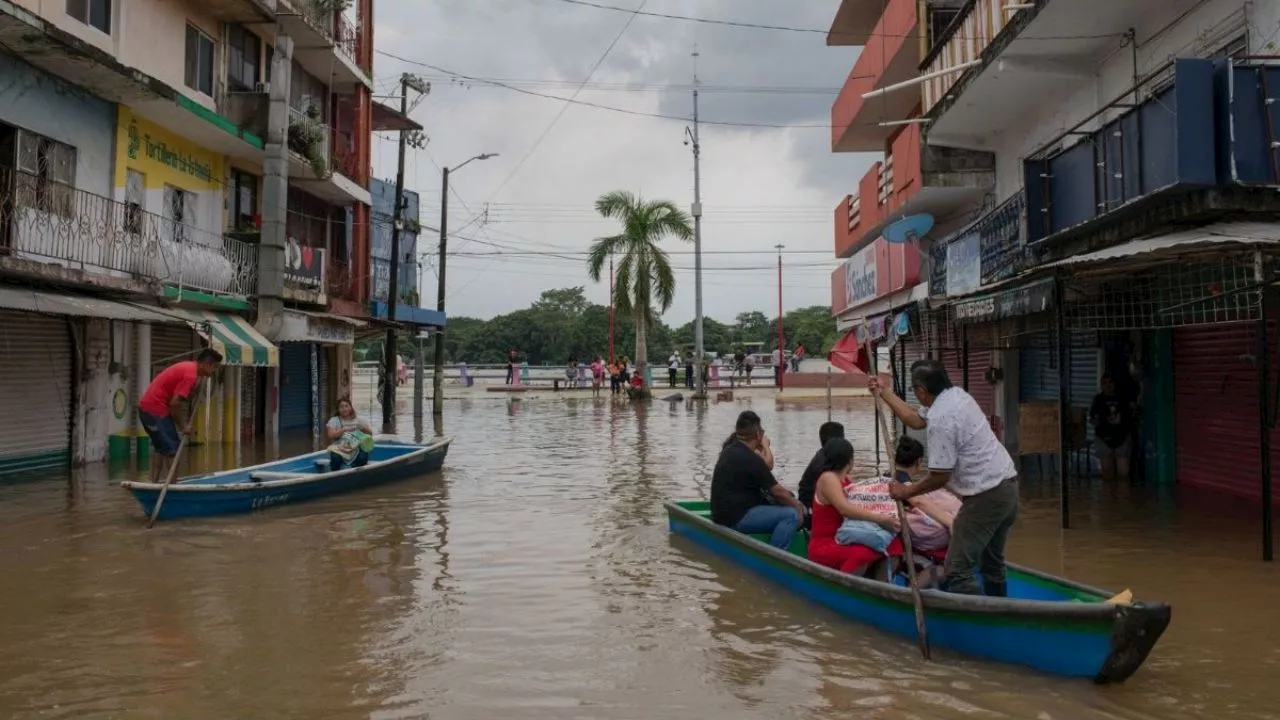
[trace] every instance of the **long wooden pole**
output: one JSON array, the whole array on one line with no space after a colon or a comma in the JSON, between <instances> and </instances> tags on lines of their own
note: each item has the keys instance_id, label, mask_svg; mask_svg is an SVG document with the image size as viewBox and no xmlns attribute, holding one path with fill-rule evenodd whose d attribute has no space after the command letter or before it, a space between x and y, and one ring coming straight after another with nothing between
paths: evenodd
<instances>
[{"instance_id":1,"label":"long wooden pole","mask_svg":"<svg viewBox=\"0 0 1280 720\"><path fill-rule=\"evenodd\" d=\"M907 561L908 578L913 600L918 642L924 660L930 660L931 656L921 590L917 582L912 544L903 502L897 500L896 504L900 527L900 532ZM891 482L896 478L896 464L892 438L880 397L877 393L875 397L875 412L888 460ZM870 337L864 343L872 372L876 372Z\"/></svg>"}]
</instances>

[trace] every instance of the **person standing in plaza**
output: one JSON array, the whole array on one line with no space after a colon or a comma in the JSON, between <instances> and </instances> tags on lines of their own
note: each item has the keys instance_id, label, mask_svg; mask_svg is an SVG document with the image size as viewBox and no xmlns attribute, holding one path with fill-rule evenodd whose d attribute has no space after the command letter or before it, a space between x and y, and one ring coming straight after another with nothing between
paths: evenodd
<instances>
[{"instance_id":1,"label":"person standing in plaza","mask_svg":"<svg viewBox=\"0 0 1280 720\"><path fill-rule=\"evenodd\" d=\"M944 366L936 360L920 360L911 367L911 388L922 407L916 411L873 376L867 382L872 393L883 399L895 416L910 428L927 431L929 476L923 481L907 484L891 484L890 492L896 500L904 501L946 487L963 502L953 524L951 541L945 563L945 589L954 593L1007 597L1006 539L1018 516L1019 493L1017 471L1013 459L992 430L984 412L967 392L951 385Z\"/></svg>"},{"instance_id":2,"label":"person standing in plaza","mask_svg":"<svg viewBox=\"0 0 1280 720\"><path fill-rule=\"evenodd\" d=\"M190 402L199 380L213 376L223 359L219 353L211 349L205 349L193 360L177 362L157 374L141 397L138 407L139 420L151 441L152 457L149 474L149 482L161 482L166 478L180 446L180 435L190 436L194 432L190 416Z\"/></svg>"}]
</instances>

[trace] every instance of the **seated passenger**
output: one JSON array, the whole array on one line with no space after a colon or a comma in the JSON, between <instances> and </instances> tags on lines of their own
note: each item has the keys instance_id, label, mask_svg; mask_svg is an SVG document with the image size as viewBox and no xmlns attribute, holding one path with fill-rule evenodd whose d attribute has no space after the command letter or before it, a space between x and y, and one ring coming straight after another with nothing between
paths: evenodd
<instances>
[{"instance_id":1,"label":"seated passenger","mask_svg":"<svg viewBox=\"0 0 1280 720\"><path fill-rule=\"evenodd\" d=\"M798 497L801 503L811 510L818 478L822 474L825 461L824 448L831 439L845 437L844 426L837 422L828 421L820 426L819 431L820 446L804 472L798 486Z\"/></svg>"},{"instance_id":2,"label":"seated passenger","mask_svg":"<svg viewBox=\"0 0 1280 720\"><path fill-rule=\"evenodd\" d=\"M875 565L886 556L900 556L902 552L901 540L895 537L880 551L862 544L842 545L836 538L846 518L875 524L894 535L900 530L896 510L893 514L869 511L850 501L847 495L850 487L855 485L848 476L853 464L853 446L845 438L833 438L824 447L823 471L818 478L812 510L812 527L808 555L809 559L819 564L848 573L857 574L875 570Z\"/></svg>"},{"instance_id":3,"label":"seated passenger","mask_svg":"<svg viewBox=\"0 0 1280 720\"><path fill-rule=\"evenodd\" d=\"M373 433L371 427L357 415L348 397L344 396L339 400L337 414L328 421L326 428L327 439L332 443L329 447L330 472L342 469L345 464L354 468L363 466L369 462L369 453L373 446Z\"/></svg>"},{"instance_id":4,"label":"seated passenger","mask_svg":"<svg viewBox=\"0 0 1280 720\"><path fill-rule=\"evenodd\" d=\"M759 416L750 410L739 414L733 438L725 445L714 468L711 487L711 508L713 522L747 534L770 534L770 544L779 549L787 550L804 518L804 508L773 476L761 452L767 443Z\"/></svg>"},{"instance_id":5,"label":"seated passenger","mask_svg":"<svg viewBox=\"0 0 1280 720\"><path fill-rule=\"evenodd\" d=\"M908 528L911 534L913 550L926 553L944 551L949 543L951 525L961 505L959 498L944 488L933 492L911 498L907 516ZM910 484L911 473L918 471L924 456L924 448L918 440L905 436L900 438L895 451L896 481Z\"/></svg>"}]
</instances>

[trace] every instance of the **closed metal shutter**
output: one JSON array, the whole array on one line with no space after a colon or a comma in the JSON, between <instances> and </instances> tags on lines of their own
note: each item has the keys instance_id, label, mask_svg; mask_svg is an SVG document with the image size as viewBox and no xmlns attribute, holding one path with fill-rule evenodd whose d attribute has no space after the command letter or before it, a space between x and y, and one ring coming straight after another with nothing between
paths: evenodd
<instances>
[{"instance_id":1,"label":"closed metal shutter","mask_svg":"<svg viewBox=\"0 0 1280 720\"><path fill-rule=\"evenodd\" d=\"M899 342L894 348L895 378L899 386L896 390L908 405L913 408L919 408L920 404L913 391L910 379L911 367L917 360L928 359L927 345L923 337L913 337ZM908 428L899 422L899 431L919 441L925 448L925 459L928 455L927 431Z\"/></svg>"},{"instance_id":2,"label":"closed metal shutter","mask_svg":"<svg viewBox=\"0 0 1280 720\"><path fill-rule=\"evenodd\" d=\"M259 368L253 367L242 367L241 373L240 413L241 423L241 437L253 437L256 433L257 405L257 393Z\"/></svg>"},{"instance_id":3,"label":"closed metal shutter","mask_svg":"<svg viewBox=\"0 0 1280 720\"><path fill-rule=\"evenodd\" d=\"M1251 322L1174 329L1173 334L1173 359L1177 482L1221 491L1257 501L1261 496L1258 383L1256 326ZM1280 434L1272 431L1271 447L1272 467L1280 472ZM1280 496L1280 485L1272 475L1273 497ZM1274 343L1270 356L1275 363Z\"/></svg>"},{"instance_id":4,"label":"closed metal shutter","mask_svg":"<svg viewBox=\"0 0 1280 720\"><path fill-rule=\"evenodd\" d=\"M331 380L331 349L326 346L317 346L319 411L316 418L322 423L327 418L336 413L336 400L332 397Z\"/></svg>"},{"instance_id":5,"label":"closed metal shutter","mask_svg":"<svg viewBox=\"0 0 1280 720\"><path fill-rule=\"evenodd\" d=\"M194 359L194 351L202 346L195 332L185 325L151 325L151 378L174 363Z\"/></svg>"},{"instance_id":6,"label":"closed metal shutter","mask_svg":"<svg viewBox=\"0 0 1280 720\"><path fill-rule=\"evenodd\" d=\"M281 382L280 393L279 427L281 431L290 430L309 429L312 422L312 399L311 392L312 370L312 345L299 343L283 343L279 353Z\"/></svg>"},{"instance_id":7,"label":"closed metal shutter","mask_svg":"<svg viewBox=\"0 0 1280 720\"><path fill-rule=\"evenodd\" d=\"M1019 402L1050 401L1055 402L1059 400L1061 378L1063 374L1057 348L1049 331L1026 336L1019 351ZM1087 460L1090 472L1097 471L1095 430L1086 415L1094 397L1099 391L1098 357L1097 338L1093 333L1078 333L1071 336L1068 358L1068 402L1078 415L1083 415L1086 435L1090 450ZM1075 472L1082 472L1086 460L1082 447L1071 459Z\"/></svg>"},{"instance_id":8,"label":"closed metal shutter","mask_svg":"<svg viewBox=\"0 0 1280 720\"><path fill-rule=\"evenodd\" d=\"M0 310L0 406L9 412L8 422L0 423L0 474L66 464L70 461L72 385L72 348L65 318Z\"/></svg>"},{"instance_id":9,"label":"closed metal shutter","mask_svg":"<svg viewBox=\"0 0 1280 720\"><path fill-rule=\"evenodd\" d=\"M987 350L971 350L968 359L968 390L989 420L995 413L995 386L987 382L985 375L991 364L991 352ZM964 374L961 367L962 350L947 350L942 352L942 360L952 384L958 387L964 387Z\"/></svg>"},{"instance_id":10,"label":"closed metal shutter","mask_svg":"<svg viewBox=\"0 0 1280 720\"><path fill-rule=\"evenodd\" d=\"M1019 350L1019 402L1048 401L1058 402L1059 398L1061 372L1056 351L1053 345L1050 333L1037 333L1021 339L1022 346Z\"/></svg>"}]
</instances>

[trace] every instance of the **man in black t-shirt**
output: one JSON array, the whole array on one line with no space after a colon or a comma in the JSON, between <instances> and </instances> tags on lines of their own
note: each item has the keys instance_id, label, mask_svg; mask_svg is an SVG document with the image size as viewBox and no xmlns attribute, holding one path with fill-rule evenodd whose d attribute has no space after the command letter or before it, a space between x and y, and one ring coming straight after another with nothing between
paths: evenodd
<instances>
[{"instance_id":1,"label":"man in black t-shirt","mask_svg":"<svg viewBox=\"0 0 1280 720\"><path fill-rule=\"evenodd\" d=\"M788 549L805 515L804 507L791 493L777 483L761 453L766 441L759 416L751 411L745 411L738 417L734 437L721 452L713 473L711 491L712 518L714 522L747 534L769 534L772 546L784 550Z\"/></svg>"},{"instance_id":2,"label":"man in black t-shirt","mask_svg":"<svg viewBox=\"0 0 1280 720\"><path fill-rule=\"evenodd\" d=\"M1103 375L1100 385L1101 392L1095 396L1090 409L1090 420L1094 427L1096 437L1100 442L1097 449L1103 479L1127 478L1129 474L1135 411L1134 403L1118 392L1113 379L1110 375Z\"/></svg>"},{"instance_id":3,"label":"man in black t-shirt","mask_svg":"<svg viewBox=\"0 0 1280 720\"><path fill-rule=\"evenodd\" d=\"M829 440L836 438L845 438L845 432L842 424L835 422L826 422L819 428L820 446L817 452L803 473L798 488L798 499L807 510L811 511L817 481L824 470L825 459L823 448Z\"/></svg>"}]
</instances>

